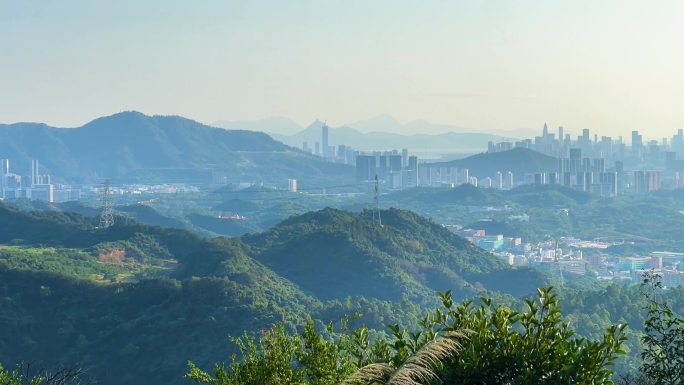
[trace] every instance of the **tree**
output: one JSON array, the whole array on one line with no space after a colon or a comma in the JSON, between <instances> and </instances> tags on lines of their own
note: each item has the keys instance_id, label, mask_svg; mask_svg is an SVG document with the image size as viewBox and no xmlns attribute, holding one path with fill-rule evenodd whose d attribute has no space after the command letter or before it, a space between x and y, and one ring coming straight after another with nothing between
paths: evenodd
<instances>
[{"instance_id":1,"label":"tree","mask_svg":"<svg viewBox=\"0 0 684 385\"><path fill-rule=\"evenodd\" d=\"M281 325L261 335L258 343L247 335L237 342L243 357L227 367L221 364L215 366L213 376L191 364L187 377L197 382L214 385L273 385L277 384L320 385L410 384L414 385L445 384L612 384L610 367L617 355L622 353L625 325L614 325L607 329L600 341L575 337L567 322L563 324L558 300L550 289L539 289L538 298L526 300L526 310L521 312L502 306L494 306L489 298L482 298L479 307L469 300L455 306L450 292L439 294L443 305L420 319L418 331L410 332L398 325L389 325L391 337L370 339L366 327L351 331L343 327L337 333L330 324L324 333L318 333L310 320L301 332L290 336Z\"/></svg>"},{"instance_id":2,"label":"tree","mask_svg":"<svg viewBox=\"0 0 684 385\"><path fill-rule=\"evenodd\" d=\"M395 368L392 363L373 363L365 366L343 381L341 385L353 385L380 384L393 385L416 384L428 384L439 380L439 371L443 366L446 359L458 353L462 345L459 341L465 338L465 333L457 332L449 332L428 342L412 354L403 362Z\"/></svg>"},{"instance_id":3,"label":"tree","mask_svg":"<svg viewBox=\"0 0 684 385\"><path fill-rule=\"evenodd\" d=\"M641 287L648 302L647 308L648 312L642 340L645 346L641 355L642 361L641 372L655 385L679 385L684 383L684 319L676 315L667 302L662 297L663 287L661 277L655 274L646 273Z\"/></svg>"},{"instance_id":4,"label":"tree","mask_svg":"<svg viewBox=\"0 0 684 385\"><path fill-rule=\"evenodd\" d=\"M0 362L0 385L69 385L86 384L83 369L72 367L63 367L50 371L39 369L29 363L25 363L18 365L14 370L7 370Z\"/></svg>"}]
</instances>

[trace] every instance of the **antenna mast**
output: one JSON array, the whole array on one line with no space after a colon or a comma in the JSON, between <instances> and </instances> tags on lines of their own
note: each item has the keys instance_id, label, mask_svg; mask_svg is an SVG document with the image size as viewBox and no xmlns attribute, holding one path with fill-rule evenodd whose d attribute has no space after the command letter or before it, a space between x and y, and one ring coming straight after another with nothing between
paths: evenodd
<instances>
[{"instance_id":1,"label":"antenna mast","mask_svg":"<svg viewBox=\"0 0 684 385\"><path fill-rule=\"evenodd\" d=\"M112 200L112 195L111 182L106 179L100 191L100 203L101 205L100 220L98 228L102 228L105 229L110 227L114 224L114 220Z\"/></svg>"},{"instance_id":2,"label":"antenna mast","mask_svg":"<svg viewBox=\"0 0 684 385\"><path fill-rule=\"evenodd\" d=\"M374 184L374 201L375 205L373 215L374 222L376 219L376 212L377 214L377 221L380 226L382 226L381 218L380 216L379 195L379 182L377 174L375 175Z\"/></svg>"}]
</instances>

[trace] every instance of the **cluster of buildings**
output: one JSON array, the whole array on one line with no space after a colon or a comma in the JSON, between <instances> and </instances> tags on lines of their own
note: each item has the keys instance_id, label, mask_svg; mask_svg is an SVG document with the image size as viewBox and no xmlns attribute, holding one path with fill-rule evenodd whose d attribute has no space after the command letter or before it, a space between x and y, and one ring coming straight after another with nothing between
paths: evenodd
<instances>
[{"instance_id":1,"label":"cluster of buildings","mask_svg":"<svg viewBox=\"0 0 684 385\"><path fill-rule=\"evenodd\" d=\"M388 188L395 189L409 188L418 186L418 156L409 155L408 149L385 151L364 152L355 150L351 147L343 144L336 146L329 144L329 127L324 124L321 129L321 141L316 141L314 148L309 147L308 142L303 142L302 150L322 157L331 162L347 164L355 166L356 179L360 181L375 181L376 178ZM294 190L290 179L288 191L296 191L296 180Z\"/></svg>"},{"instance_id":2,"label":"cluster of buildings","mask_svg":"<svg viewBox=\"0 0 684 385\"><path fill-rule=\"evenodd\" d=\"M323 125L321 147L314 151L329 160L355 165L357 180L370 181L377 177L387 188L396 189L421 186L432 187L453 186L467 184L485 188L510 189L520 184L560 185L606 197L629 193L645 193L665 188L684 188L684 130L679 130L672 138L645 142L638 131L632 131L630 146L620 136L616 139L606 136L591 135L590 129L585 129L574 139L559 126L557 133L551 133L545 123L541 136L514 142L488 143L488 152L499 152L521 147L537 151L556 158L557 164L542 171L532 169L522 174L515 175L502 164L501 170L489 176L473 175L467 168L447 167L418 163L418 157L408 155L408 149L367 153L359 152L343 145L336 147L328 145L328 127Z\"/></svg>"},{"instance_id":3,"label":"cluster of buildings","mask_svg":"<svg viewBox=\"0 0 684 385\"><path fill-rule=\"evenodd\" d=\"M335 146L330 144L329 139L329 126L323 124L321 131L321 141L316 141L313 148L309 146L309 143L305 141L302 144L302 150L324 158L332 162L347 164L351 165L355 164L355 158L358 153L354 151L352 147L342 144Z\"/></svg>"},{"instance_id":4,"label":"cluster of buildings","mask_svg":"<svg viewBox=\"0 0 684 385\"><path fill-rule=\"evenodd\" d=\"M645 272L654 272L660 275L665 286L672 287L684 284L684 253L662 252L653 252L645 256L621 255L611 255L606 250L613 244L598 240L582 240L565 236L555 241L545 241L534 244L522 242L521 238L506 237L500 234L489 235L482 229L470 229L455 225L445 225L447 229L476 245L500 257L510 265L517 266L530 266L542 271L562 274L567 273L582 275L590 273L603 280L614 280L620 282L639 282Z\"/></svg>"},{"instance_id":5,"label":"cluster of buildings","mask_svg":"<svg viewBox=\"0 0 684 385\"><path fill-rule=\"evenodd\" d=\"M644 143L643 136L637 131L632 131L631 144L627 145L621 136L616 139L606 136L591 135L590 130L586 129L574 140L560 126L557 133L551 133L545 123L541 136L515 142L488 143L488 152L506 151L518 147L531 149L559 159L555 170L525 175L521 183L530 184L557 184L607 197L625 193L645 193L665 188L684 188L684 160L679 158L684 157L684 130L680 130L670 138L664 138L660 141L654 140Z\"/></svg>"},{"instance_id":6,"label":"cluster of buildings","mask_svg":"<svg viewBox=\"0 0 684 385\"><path fill-rule=\"evenodd\" d=\"M586 258L587 263L597 274L599 278L631 282L639 282L645 272L653 272L660 275L664 286L669 287L684 285L684 254L680 253L664 252L654 252L643 256L614 256L603 253L594 253Z\"/></svg>"},{"instance_id":7,"label":"cluster of buildings","mask_svg":"<svg viewBox=\"0 0 684 385\"><path fill-rule=\"evenodd\" d=\"M419 186L430 187L454 187L458 185L470 184L476 187L503 189L512 189L516 184L513 172L509 171L498 171L490 177L479 178L470 174L469 168L447 167L441 167L426 165L419 165Z\"/></svg>"},{"instance_id":8,"label":"cluster of buildings","mask_svg":"<svg viewBox=\"0 0 684 385\"><path fill-rule=\"evenodd\" d=\"M389 188L394 189L417 187L419 182L418 160L417 156L409 155L408 150L405 149L400 152L396 150L380 152L366 153L357 153L355 157L356 175L357 179L361 181L368 181L373 180L377 177L380 181L384 181Z\"/></svg>"},{"instance_id":9,"label":"cluster of buildings","mask_svg":"<svg viewBox=\"0 0 684 385\"><path fill-rule=\"evenodd\" d=\"M24 176L11 172L9 159L0 159L0 199L7 200L18 199L22 198L43 201L51 203L73 201L81 199L81 190L67 185L53 184L50 175L41 173L39 160L31 160L31 175Z\"/></svg>"},{"instance_id":10,"label":"cluster of buildings","mask_svg":"<svg viewBox=\"0 0 684 385\"><path fill-rule=\"evenodd\" d=\"M524 253L525 249L525 245L522 243L522 239L518 237L505 237L501 234L491 235L487 235L485 230L481 229L474 229L464 228L458 225L446 225L445 227L451 232L460 236L479 247L488 251L494 252L511 251L520 253Z\"/></svg>"},{"instance_id":11,"label":"cluster of buildings","mask_svg":"<svg viewBox=\"0 0 684 385\"><path fill-rule=\"evenodd\" d=\"M496 152L509 150L516 147L528 148L544 154L558 158L568 157L572 148L580 149L586 155L593 158L605 158L606 162L623 161L637 164L664 161L667 152L673 152L680 156L684 155L684 130L680 129L670 138L663 138L659 141L653 139L644 144L643 135L638 131L632 131L629 147L622 136L616 137L592 135L590 129L583 129L581 134L573 140L570 134L565 133L562 126L557 128L557 134L550 131L545 123L541 136L537 136L533 139L526 139L514 142L488 143L488 152Z\"/></svg>"}]
</instances>

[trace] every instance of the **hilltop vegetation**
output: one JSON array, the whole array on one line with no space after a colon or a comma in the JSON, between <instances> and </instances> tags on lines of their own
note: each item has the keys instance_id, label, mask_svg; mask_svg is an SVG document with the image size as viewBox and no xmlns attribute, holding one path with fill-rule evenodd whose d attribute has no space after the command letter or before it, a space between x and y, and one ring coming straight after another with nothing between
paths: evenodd
<instances>
[{"instance_id":1,"label":"hilltop vegetation","mask_svg":"<svg viewBox=\"0 0 684 385\"><path fill-rule=\"evenodd\" d=\"M393 209L382 211L383 227L372 221L372 213L368 211L358 214L330 209L309 213L286 220L268 232L242 237L252 248L255 258L300 286L324 299L339 297L339 292L394 301L407 294L416 299L429 298L434 291L453 288L458 299L473 295L484 288L520 295L528 294L543 282L541 276L528 269L511 269L501 261L436 224L407 211ZM505 269L509 279L505 282L497 282L491 277Z\"/></svg>"},{"instance_id":2,"label":"hilltop vegetation","mask_svg":"<svg viewBox=\"0 0 684 385\"><path fill-rule=\"evenodd\" d=\"M402 210L383 211L384 225L379 227L368 212L354 213L329 209L290 218L266 233L236 238L202 239L184 230L147 226L122 217L109 229L96 229L96 220L76 214L52 211L26 212L0 204L0 244L6 244L0 250L0 362L12 365L20 360L60 361L85 365L104 383L110 383L107 374L125 372L116 382L180 382L185 360L192 358L204 366L225 350L224 337L282 322L292 328L302 323L309 316L328 322L362 310L367 315L356 322L375 327L398 321L414 324L423 307L434 304L434 290L455 286L459 299L490 289L519 295L530 293L544 280L540 275L527 270L510 269L493 256L474 247L430 221ZM493 276L510 272L510 280L501 282Z\"/></svg>"},{"instance_id":3,"label":"hilltop vegetation","mask_svg":"<svg viewBox=\"0 0 684 385\"><path fill-rule=\"evenodd\" d=\"M477 248L432 221L406 210L381 210L383 227L375 222L371 211L356 212L328 209L290 217L268 231L235 238L201 238L184 230L144 225L120 216L110 229L97 229L95 219L72 213L52 211L38 212L23 211L0 204L0 257L0 362L10 366L23 359L84 365L102 384L113 383L109 373L123 373L118 381L181 383L184 364L190 358L200 367L206 368L219 357L238 351L222 337L241 335L244 330L257 331L279 323L287 330L295 330L311 318L318 331L324 324L360 312L364 316L351 321L353 327L367 326L381 331L386 324L420 325L421 313L435 305L434 291L452 289L455 300L469 299L486 292L500 302L519 308L516 298L527 296L548 281L541 274L525 269L512 269L497 258ZM627 360L619 360L619 370L634 369L640 347L638 331L645 319L644 302L633 288L614 285L577 291L566 287L561 293L566 319L584 336L598 338L609 324L629 323L627 346L631 354ZM523 189L504 194L476 191L468 187L434 192L492 199L536 193ZM575 202L571 208L594 202L569 191L548 189ZM672 289L666 298L681 302L681 292Z\"/></svg>"}]
</instances>

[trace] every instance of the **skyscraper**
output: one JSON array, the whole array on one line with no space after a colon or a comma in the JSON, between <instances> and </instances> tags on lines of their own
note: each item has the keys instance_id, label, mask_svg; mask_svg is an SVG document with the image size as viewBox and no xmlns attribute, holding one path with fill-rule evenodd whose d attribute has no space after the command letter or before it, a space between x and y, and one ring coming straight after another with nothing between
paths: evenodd
<instances>
[{"instance_id":1,"label":"skyscraper","mask_svg":"<svg viewBox=\"0 0 684 385\"><path fill-rule=\"evenodd\" d=\"M32 160L31 163L31 186L39 184L38 178L39 174L39 161L37 160Z\"/></svg>"},{"instance_id":2,"label":"skyscraper","mask_svg":"<svg viewBox=\"0 0 684 385\"><path fill-rule=\"evenodd\" d=\"M660 172L656 171L634 171L634 191L637 193L645 193L659 190L661 185L660 178Z\"/></svg>"},{"instance_id":3,"label":"skyscraper","mask_svg":"<svg viewBox=\"0 0 684 385\"><path fill-rule=\"evenodd\" d=\"M581 161L582 153L581 149L577 148L571 148L569 151L569 172L576 172L580 171L581 165L582 159Z\"/></svg>"},{"instance_id":4,"label":"skyscraper","mask_svg":"<svg viewBox=\"0 0 684 385\"><path fill-rule=\"evenodd\" d=\"M9 160L7 159L0 159L0 198L5 199L5 189L7 188L6 183L7 185L7 174L9 174Z\"/></svg>"},{"instance_id":5,"label":"skyscraper","mask_svg":"<svg viewBox=\"0 0 684 385\"><path fill-rule=\"evenodd\" d=\"M288 191L291 192L297 192L298 187L296 179L288 179Z\"/></svg>"},{"instance_id":6,"label":"skyscraper","mask_svg":"<svg viewBox=\"0 0 684 385\"><path fill-rule=\"evenodd\" d=\"M642 135L639 134L639 131L632 131L632 152L634 156L640 156L642 153L643 144L642 139Z\"/></svg>"},{"instance_id":7,"label":"skyscraper","mask_svg":"<svg viewBox=\"0 0 684 385\"><path fill-rule=\"evenodd\" d=\"M415 156L410 156L408 160L408 169L411 170L418 170L418 160L417 156L413 155Z\"/></svg>"},{"instance_id":8,"label":"skyscraper","mask_svg":"<svg viewBox=\"0 0 684 385\"><path fill-rule=\"evenodd\" d=\"M323 124L322 129L322 139L321 143L322 149L322 153L323 157L329 157L330 150L329 149L329 141L328 143L329 135L329 127L325 124Z\"/></svg>"},{"instance_id":9,"label":"skyscraper","mask_svg":"<svg viewBox=\"0 0 684 385\"><path fill-rule=\"evenodd\" d=\"M376 156L372 155L358 155L356 158L356 175L358 180L362 181L366 181L374 179L376 174Z\"/></svg>"},{"instance_id":10,"label":"skyscraper","mask_svg":"<svg viewBox=\"0 0 684 385\"><path fill-rule=\"evenodd\" d=\"M401 170L402 168L402 156L400 155L389 155L388 158L389 158L388 167L390 171L397 172Z\"/></svg>"}]
</instances>

